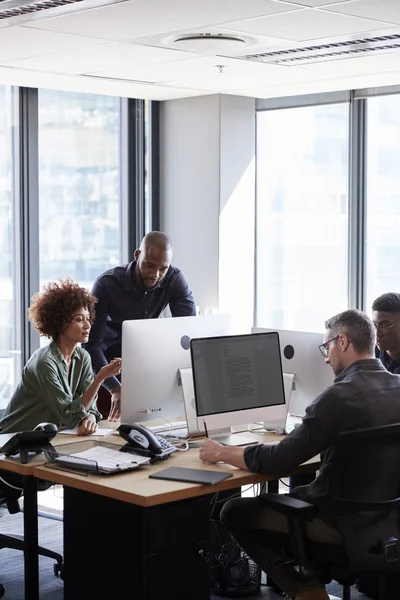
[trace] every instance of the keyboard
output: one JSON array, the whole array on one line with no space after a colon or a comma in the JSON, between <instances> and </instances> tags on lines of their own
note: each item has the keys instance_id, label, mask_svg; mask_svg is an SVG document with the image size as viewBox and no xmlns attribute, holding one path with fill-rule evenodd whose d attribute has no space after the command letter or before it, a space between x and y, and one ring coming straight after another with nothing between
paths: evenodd
<instances>
[{"instance_id":1,"label":"keyboard","mask_svg":"<svg viewBox=\"0 0 400 600\"><path fill-rule=\"evenodd\" d=\"M188 438L188 431L186 427L184 427L186 428L169 430L164 432L163 435L168 438L170 437L177 438L181 440L184 440Z\"/></svg>"},{"instance_id":2,"label":"keyboard","mask_svg":"<svg viewBox=\"0 0 400 600\"><path fill-rule=\"evenodd\" d=\"M160 425L151 426L147 426L152 432L156 434L159 433L170 433L170 430L181 429L188 427L186 421L176 421L178 422L164 423Z\"/></svg>"}]
</instances>

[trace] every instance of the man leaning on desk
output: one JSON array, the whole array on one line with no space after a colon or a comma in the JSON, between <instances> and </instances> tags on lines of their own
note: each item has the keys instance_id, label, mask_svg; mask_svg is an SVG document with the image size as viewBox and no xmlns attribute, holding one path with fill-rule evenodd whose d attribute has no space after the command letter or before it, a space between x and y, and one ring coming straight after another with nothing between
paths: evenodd
<instances>
[{"instance_id":1,"label":"man leaning on desk","mask_svg":"<svg viewBox=\"0 0 400 600\"><path fill-rule=\"evenodd\" d=\"M314 541L341 545L341 537L338 529L324 519L323 508L329 485L329 466L335 453L335 442L339 434L345 431L385 425L400 422L400 375L390 373L374 355L375 341L375 328L368 316L358 310L348 310L329 319L326 323L326 333L320 349L326 363L331 366L336 376L334 384L321 393L307 409L302 424L276 445L261 444L243 449L223 446L210 439L206 439L200 451L200 457L204 462L213 463L220 461L254 472L274 475L286 472L321 453L321 465L318 477L309 485L295 489L291 494L316 505L319 512L317 516L308 521L307 534ZM258 542L254 530L261 529L283 533L288 533L286 517L265 506L261 497L230 500L224 506L221 513L221 519L250 557L266 571L280 588L291 598L298 600L328 600L329 596L315 573L303 580L292 566L285 566L281 556ZM354 473L356 482L358 474Z\"/></svg>"},{"instance_id":2,"label":"man leaning on desk","mask_svg":"<svg viewBox=\"0 0 400 600\"><path fill-rule=\"evenodd\" d=\"M173 317L192 316L196 315L196 307L189 287L181 271L177 268L171 265L173 250L170 237L163 232L153 231L144 237L140 246L134 253L134 259L131 263L110 269L98 277L93 286L92 293L97 299L95 320L92 326L89 339L84 346L91 356L93 369L96 373L114 358L121 356L122 331L122 322L126 320L158 318L165 308L169 305ZM103 386L111 395L111 406L108 420L118 420L120 416L121 385L118 377L112 377L104 381Z\"/></svg>"}]
</instances>

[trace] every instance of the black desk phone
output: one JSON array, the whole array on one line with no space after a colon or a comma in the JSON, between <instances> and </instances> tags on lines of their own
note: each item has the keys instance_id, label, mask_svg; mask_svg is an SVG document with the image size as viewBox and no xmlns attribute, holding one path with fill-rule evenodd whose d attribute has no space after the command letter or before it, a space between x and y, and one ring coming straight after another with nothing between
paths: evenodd
<instances>
[{"instance_id":1,"label":"black desk phone","mask_svg":"<svg viewBox=\"0 0 400 600\"><path fill-rule=\"evenodd\" d=\"M148 456L153 460L162 460L167 458L178 449L175 446L162 437L157 435L147 428L137 424L133 425L121 424L117 429L121 436L127 443L126 445L121 448L121 452L129 452L138 454L144 456Z\"/></svg>"},{"instance_id":2,"label":"black desk phone","mask_svg":"<svg viewBox=\"0 0 400 600\"><path fill-rule=\"evenodd\" d=\"M49 449L55 450L50 443L57 433L58 429L56 425L52 423L41 423L34 428L34 430L15 433L2 447L0 451L7 456L13 456L19 453L21 464L27 464L30 460L30 455L33 453L37 454Z\"/></svg>"}]
</instances>

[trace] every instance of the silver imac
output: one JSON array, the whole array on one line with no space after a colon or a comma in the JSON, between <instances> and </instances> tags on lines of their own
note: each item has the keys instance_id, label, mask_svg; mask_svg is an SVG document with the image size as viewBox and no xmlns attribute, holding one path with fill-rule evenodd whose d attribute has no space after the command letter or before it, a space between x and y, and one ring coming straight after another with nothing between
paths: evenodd
<instances>
[{"instance_id":1,"label":"silver imac","mask_svg":"<svg viewBox=\"0 0 400 600\"><path fill-rule=\"evenodd\" d=\"M326 364L318 348L323 341L323 334L307 332L271 329L273 328L252 327L252 333L258 333L275 331L279 334L283 372L294 374L293 385L290 401L290 413L301 417L304 416L306 407L326 388L333 384L334 375L330 366Z\"/></svg>"},{"instance_id":2,"label":"silver imac","mask_svg":"<svg viewBox=\"0 0 400 600\"><path fill-rule=\"evenodd\" d=\"M198 339L192 339L191 346L193 377L198 428L204 431L206 426L211 438L230 445L240 445L260 440L260 436L230 434L230 426L241 425L260 421L286 418L287 409L286 405L278 333L272 332L256 336L251 334L226 336Z\"/></svg>"},{"instance_id":3,"label":"silver imac","mask_svg":"<svg viewBox=\"0 0 400 600\"><path fill-rule=\"evenodd\" d=\"M226 335L231 333L231 318L226 315L183 317L124 321L122 327L122 357L121 390L121 422L131 424L165 418L165 426L170 422L182 424L185 419L185 410L183 398L183 390L179 374L179 369L187 369L191 368L190 345L191 338L215 335Z\"/></svg>"}]
</instances>

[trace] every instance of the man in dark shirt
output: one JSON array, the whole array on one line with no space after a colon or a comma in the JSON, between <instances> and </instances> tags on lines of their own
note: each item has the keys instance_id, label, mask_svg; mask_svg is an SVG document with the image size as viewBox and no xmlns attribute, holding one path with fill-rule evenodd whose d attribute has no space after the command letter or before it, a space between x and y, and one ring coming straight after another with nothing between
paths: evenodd
<instances>
[{"instance_id":1,"label":"man in dark shirt","mask_svg":"<svg viewBox=\"0 0 400 600\"><path fill-rule=\"evenodd\" d=\"M180 270L171 265L172 255L172 246L171 239L165 233L154 231L149 233L143 238L140 248L134 252L134 259L131 263L110 269L98 277L93 286L92 293L97 299L95 321L92 326L88 342L84 346L91 356L93 369L96 373L114 358L121 356L122 331L122 322L126 320L158 318L165 308L169 305L173 317L192 316L196 314L195 303L188 285ZM120 406L121 388L119 379L115 377L105 380L103 385L111 394L111 407L108 420L118 420L120 416Z\"/></svg>"},{"instance_id":2,"label":"man in dark shirt","mask_svg":"<svg viewBox=\"0 0 400 600\"><path fill-rule=\"evenodd\" d=\"M317 505L319 515L308 522L307 533L310 539L331 544L341 544L340 533L324 514L330 474L330 464L335 451L335 443L339 434L346 431L400 422L400 376L389 373L378 359L374 358L375 332L373 322L363 313L356 310L348 310L327 321L324 342L320 347L326 363L331 366L336 376L334 383L318 396L307 408L303 423L276 445L262 444L245 448L226 447L210 439L206 439L200 451L200 457L203 461L213 463L220 461L254 472L276 475L287 472L300 464L321 453L321 465L318 477L309 485L299 489L292 494ZM262 529L284 533L288 532L286 519L277 512L267 508L260 498L242 498L228 501L222 509L221 519L245 550L290 598L305 600L323 600L329 598L317 575L303 580L294 568L281 566L278 555L258 542L253 530ZM359 473L354 473L353 477L356 482Z\"/></svg>"},{"instance_id":3,"label":"man in dark shirt","mask_svg":"<svg viewBox=\"0 0 400 600\"><path fill-rule=\"evenodd\" d=\"M373 314L372 318L377 332L377 350L376 355L382 362L386 369L392 373L400 374L400 294L396 293L385 293L377 298L372 305Z\"/></svg>"}]
</instances>

